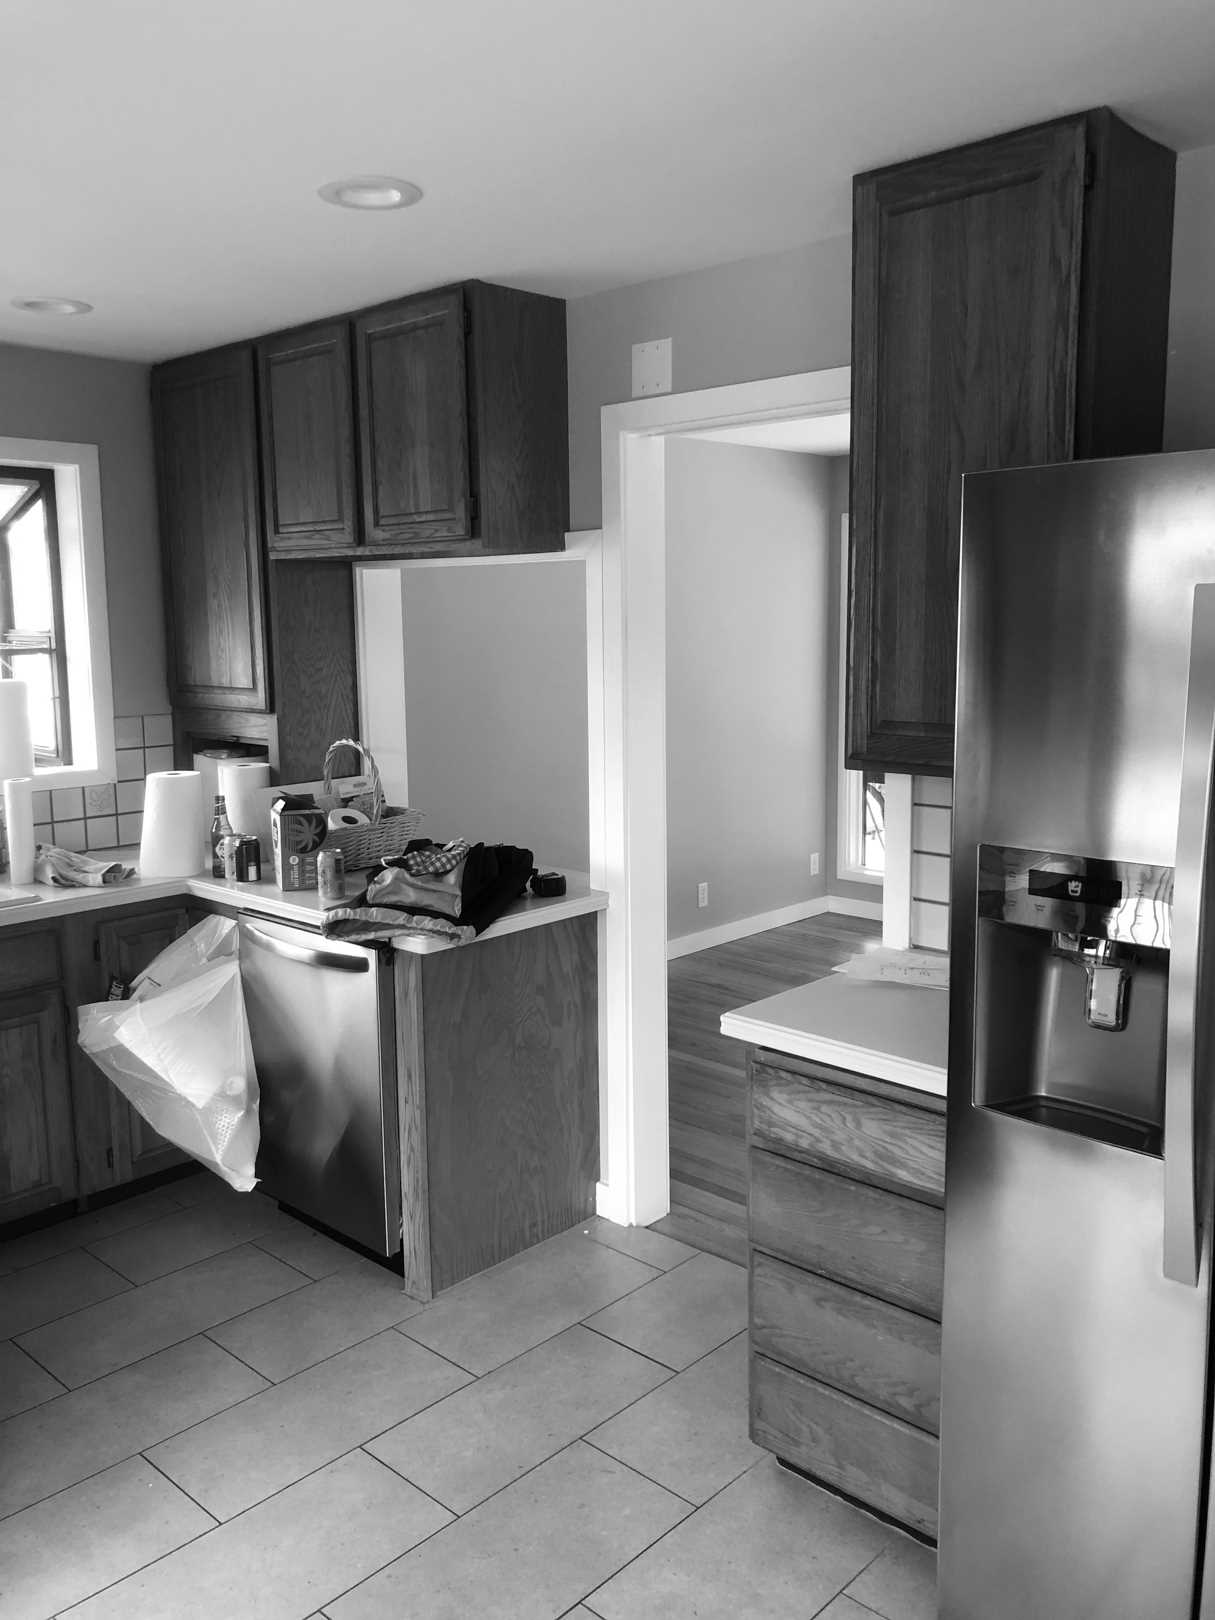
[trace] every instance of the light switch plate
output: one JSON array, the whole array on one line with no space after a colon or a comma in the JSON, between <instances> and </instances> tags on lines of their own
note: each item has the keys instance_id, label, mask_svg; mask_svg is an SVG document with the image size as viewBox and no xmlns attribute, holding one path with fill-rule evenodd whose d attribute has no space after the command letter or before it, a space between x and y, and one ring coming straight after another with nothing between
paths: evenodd
<instances>
[{"instance_id":1,"label":"light switch plate","mask_svg":"<svg viewBox=\"0 0 1215 1620\"><path fill-rule=\"evenodd\" d=\"M672 385L672 339L666 338L639 343L632 346L632 398L669 393Z\"/></svg>"}]
</instances>

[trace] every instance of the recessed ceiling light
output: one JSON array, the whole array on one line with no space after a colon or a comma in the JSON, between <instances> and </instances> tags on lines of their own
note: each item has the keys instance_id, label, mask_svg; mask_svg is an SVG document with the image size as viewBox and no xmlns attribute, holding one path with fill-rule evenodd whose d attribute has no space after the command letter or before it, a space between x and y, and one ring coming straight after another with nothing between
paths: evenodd
<instances>
[{"instance_id":1,"label":"recessed ceiling light","mask_svg":"<svg viewBox=\"0 0 1215 1620\"><path fill-rule=\"evenodd\" d=\"M327 202L347 208L369 210L388 210L408 207L418 202L423 194L418 186L406 180L390 176L376 175L360 175L328 183L319 188L318 195Z\"/></svg>"},{"instance_id":2,"label":"recessed ceiling light","mask_svg":"<svg viewBox=\"0 0 1215 1620\"><path fill-rule=\"evenodd\" d=\"M85 301L60 297L36 296L34 297L18 297L11 300L12 307L27 313L50 315L80 315L92 312L94 306Z\"/></svg>"}]
</instances>

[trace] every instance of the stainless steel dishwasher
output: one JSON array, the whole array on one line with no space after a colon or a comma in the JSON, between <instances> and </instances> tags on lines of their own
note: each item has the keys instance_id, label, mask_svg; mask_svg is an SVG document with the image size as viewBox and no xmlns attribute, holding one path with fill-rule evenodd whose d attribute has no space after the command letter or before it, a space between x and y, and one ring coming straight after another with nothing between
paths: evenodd
<instances>
[{"instance_id":1,"label":"stainless steel dishwasher","mask_svg":"<svg viewBox=\"0 0 1215 1620\"><path fill-rule=\"evenodd\" d=\"M373 948L326 939L314 932L254 916L238 922L241 972L260 1091L261 1143L256 1166L263 1192L385 1257L401 1248L401 1189L395 1077L395 1038L391 965Z\"/></svg>"}]
</instances>

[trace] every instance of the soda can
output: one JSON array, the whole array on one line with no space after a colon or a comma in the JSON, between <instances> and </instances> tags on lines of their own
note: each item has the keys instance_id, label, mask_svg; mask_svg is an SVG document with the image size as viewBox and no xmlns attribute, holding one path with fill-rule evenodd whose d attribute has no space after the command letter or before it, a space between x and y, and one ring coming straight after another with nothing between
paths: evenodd
<instances>
[{"instance_id":1,"label":"soda can","mask_svg":"<svg viewBox=\"0 0 1215 1620\"><path fill-rule=\"evenodd\" d=\"M339 848L327 849L322 847L317 858L318 892L321 904L331 904L344 899L345 877L344 853Z\"/></svg>"},{"instance_id":2,"label":"soda can","mask_svg":"<svg viewBox=\"0 0 1215 1620\"><path fill-rule=\"evenodd\" d=\"M254 835L241 835L236 839L235 856L235 878L237 882L254 883L261 881L261 855L259 838Z\"/></svg>"}]
</instances>

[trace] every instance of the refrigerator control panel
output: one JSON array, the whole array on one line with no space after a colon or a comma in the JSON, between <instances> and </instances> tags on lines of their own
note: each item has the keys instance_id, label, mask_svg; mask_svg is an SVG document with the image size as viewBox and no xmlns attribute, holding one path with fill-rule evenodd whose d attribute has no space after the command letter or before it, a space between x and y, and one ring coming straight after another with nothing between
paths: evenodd
<instances>
[{"instance_id":1,"label":"refrigerator control panel","mask_svg":"<svg viewBox=\"0 0 1215 1620\"><path fill-rule=\"evenodd\" d=\"M1165 950L1171 946L1173 882L1173 868L1005 846L978 846L978 915L1011 924Z\"/></svg>"}]
</instances>

